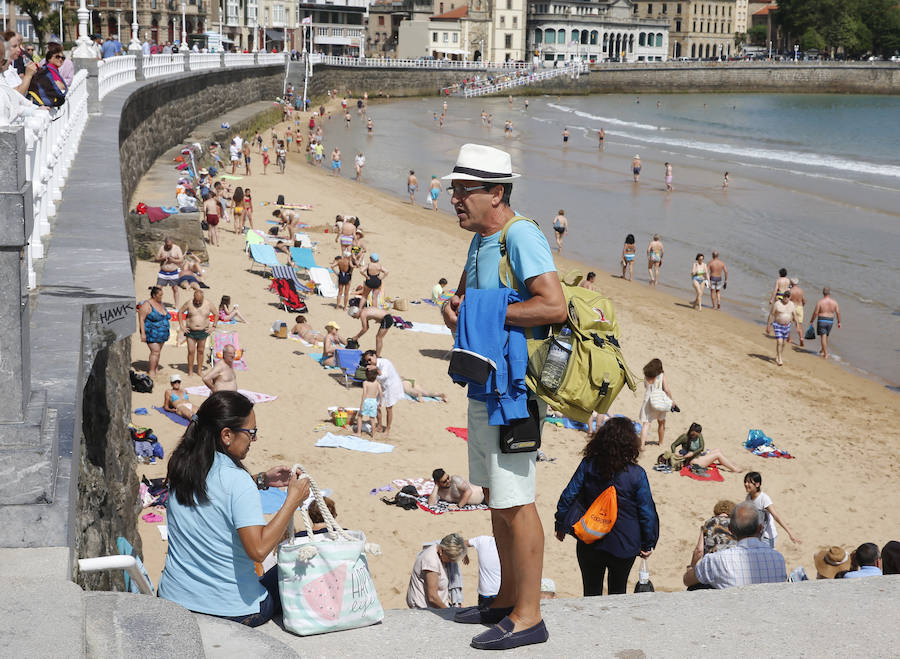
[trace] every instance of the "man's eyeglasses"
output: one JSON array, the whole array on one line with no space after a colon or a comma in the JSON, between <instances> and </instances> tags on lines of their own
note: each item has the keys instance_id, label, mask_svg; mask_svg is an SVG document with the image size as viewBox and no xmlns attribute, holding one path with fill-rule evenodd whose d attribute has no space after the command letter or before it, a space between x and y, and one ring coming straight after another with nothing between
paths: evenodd
<instances>
[{"instance_id":1,"label":"man's eyeglasses","mask_svg":"<svg viewBox=\"0 0 900 659\"><path fill-rule=\"evenodd\" d=\"M447 192L459 199L463 198L475 191L480 190L490 190L494 185L484 183L478 185L472 186L452 185L447 188Z\"/></svg>"},{"instance_id":2,"label":"man's eyeglasses","mask_svg":"<svg viewBox=\"0 0 900 659\"><path fill-rule=\"evenodd\" d=\"M233 429L239 432L247 432L249 436L251 441L253 441L256 439L258 432L258 428L251 429L245 428L235 428Z\"/></svg>"}]
</instances>

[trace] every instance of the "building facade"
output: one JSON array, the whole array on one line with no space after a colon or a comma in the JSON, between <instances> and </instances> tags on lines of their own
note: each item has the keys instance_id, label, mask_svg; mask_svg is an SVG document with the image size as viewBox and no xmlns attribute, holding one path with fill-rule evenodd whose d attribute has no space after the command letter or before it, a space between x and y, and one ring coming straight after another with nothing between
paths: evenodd
<instances>
[{"instance_id":1,"label":"building facade","mask_svg":"<svg viewBox=\"0 0 900 659\"><path fill-rule=\"evenodd\" d=\"M308 0L299 3L300 22L309 17L312 21L310 52L329 55L366 56L366 25L369 14L368 0Z\"/></svg>"},{"instance_id":2,"label":"building facade","mask_svg":"<svg viewBox=\"0 0 900 659\"><path fill-rule=\"evenodd\" d=\"M486 59L493 62L508 61L523 61L528 58L526 41L527 27L527 0L490 0L491 6L485 7L491 18L492 36ZM487 4L489 0L472 0L473 5L477 7L483 4Z\"/></svg>"},{"instance_id":3,"label":"building facade","mask_svg":"<svg viewBox=\"0 0 900 659\"><path fill-rule=\"evenodd\" d=\"M699 2L663 2L643 0L636 0L632 3L635 17L655 18L668 22L670 35L668 56L671 58L705 59L726 58L737 53L740 47L735 44L737 17L737 0L714 0Z\"/></svg>"},{"instance_id":4,"label":"building facade","mask_svg":"<svg viewBox=\"0 0 900 659\"><path fill-rule=\"evenodd\" d=\"M610 61L666 61L669 47L669 23L664 19L637 15L634 9L637 4L626 0L531 0L528 13L528 48L530 56L544 63L580 60L595 62Z\"/></svg>"},{"instance_id":5,"label":"building facade","mask_svg":"<svg viewBox=\"0 0 900 659\"><path fill-rule=\"evenodd\" d=\"M400 23L410 15L403 0L374 0L369 7L369 16L366 33L366 52L368 56L379 57L396 57Z\"/></svg>"}]
</instances>

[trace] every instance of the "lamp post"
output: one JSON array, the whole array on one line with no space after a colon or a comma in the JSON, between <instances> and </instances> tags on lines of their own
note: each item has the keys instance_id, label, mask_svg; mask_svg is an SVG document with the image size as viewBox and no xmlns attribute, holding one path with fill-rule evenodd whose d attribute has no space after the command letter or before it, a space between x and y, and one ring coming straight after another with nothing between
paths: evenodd
<instances>
[{"instance_id":1,"label":"lamp post","mask_svg":"<svg viewBox=\"0 0 900 659\"><path fill-rule=\"evenodd\" d=\"M799 45L795 43L794 48L794 61L796 62L798 61L798 57Z\"/></svg>"},{"instance_id":2,"label":"lamp post","mask_svg":"<svg viewBox=\"0 0 900 659\"><path fill-rule=\"evenodd\" d=\"M89 15L89 32L93 34L93 25L92 10L96 7L92 4L88 4L87 7Z\"/></svg>"},{"instance_id":3,"label":"lamp post","mask_svg":"<svg viewBox=\"0 0 900 659\"><path fill-rule=\"evenodd\" d=\"M132 12L131 35L131 40L127 50L135 52L141 50L141 45L138 34L139 28L136 4L137 0L132 0Z\"/></svg>"},{"instance_id":4,"label":"lamp post","mask_svg":"<svg viewBox=\"0 0 900 659\"><path fill-rule=\"evenodd\" d=\"M121 42L121 9L117 9L116 12L117 25L116 36L117 41Z\"/></svg>"},{"instance_id":5,"label":"lamp post","mask_svg":"<svg viewBox=\"0 0 900 659\"><path fill-rule=\"evenodd\" d=\"M259 43L257 25L258 27L258 6L254 6L252 14L248 16L248 20L251 32L253 36L253 52L259 52Z\"/></svg>"},{"instance_id":6,"label":"lamp post","mask_svg":"<svg viewBox=\"0 0 900 659\"><path fill-rule=\"evenodd\" d=\"M181 48L187 48L186 16L186 4L183 0L181 4L182 16L181 45Z\"/></svg>"},{"instance_id":7,"label":"lamp post","mask_svg":"<svg viewBox=\"0 0 900 659\"><path fill-rule=\"evenodd\" d=\"M77 15L79 23L79 33L73 55L74 57L83 58L95 58L95 54L92 48L92 42L88 35L88 21L90 16L90 12L85 4L85 0L80 0L80 5L77 11Z\"/></svg>"}]
</instances>

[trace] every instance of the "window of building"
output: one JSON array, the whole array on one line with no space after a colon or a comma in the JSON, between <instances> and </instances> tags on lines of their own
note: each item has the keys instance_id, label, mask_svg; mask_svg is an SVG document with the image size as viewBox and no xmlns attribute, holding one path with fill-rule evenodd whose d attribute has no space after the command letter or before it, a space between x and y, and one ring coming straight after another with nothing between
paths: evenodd
<instances>
[{"instance_id":1,"label":"window of building","mask_svg":"<svg viewBox=\"0 0 900 659\"><path fill-rule=\"evenodd\" d=\"M662 12L663 14L667 14L667 4L663 3L665 4L662 4Z\"/></svg>"},{"instance_id":2,"label":"window of building","mask_svg":"<svg viewBox=\"0 0 900 659\"><path fill-rule=\"evenodd\" d=\"M652 3L648 3L647 8L647 13L648 15L652 15L653 11L653 5Z\"/></svg>"},{"instance_id":3,"label":"window of building","mask_svg":"<svg viewBox=\"0 0 900 659\"><path fill-rule=\"evenodd\" d=\"M449 41L449 33L447 32L443 32L442 35L442 39L443 43L448 43Z\"/></svg>"},{"instance_id":4,"label":"window of building","mask_svg":"<svg viewBox=\"0 0 900 659\"><path fill-rule=\"evenodd\" d=\"M505 48L510 49L512 48L512 45L513 35L509 33L504 34Z\"/></svg>"},{"instance_id":5,"label":"window of building","mask_svg":"<svg viewBox=\"0 0 900 659\"><path fill-rule=\"evenodd\" d=\"M517 16L513 16L512 20L512 24L513 28L517 28L518 26L517 20Z\"/></svg>"},{"instance_id":6,"label":"window of building","mask_svg":"<svg viewBox=\"0 0 900 659\"><path fill-rule=\"evenodd\" d=\"M505 27L505 16L502 16L501 14L499 21L500 21L500 25L501 27Z\"/></svg>"},{"instance_id":7,"label":"window of building","mask_svg":"<svg viewBox=\"0 0 900 659\"><path fill-rule=\"evenodd\" d=\"M544 31L543 38L544 36L544 42L548 44L554 44L556 41L556 32L553 28L549 28Z\"/></svg>"},{"instance_id":8,"label":"window of building","mask_svg":"<svg viewBox=\"0 0 900 659\"><path fill-rule=\"evenodd\" d=\"M512 10L513 8L512 4L512 0L506 0L506 9L508 10Z\"/></svg>"},{"instance_id":9,"label":"window of building","mask_svg":"<svg viewBox=\"0 0 900 659\"><path fill-rule=\"evenodd\" d=\"M681 15L682 11L682 7L681 4L677 4L679 5L676 5L676 13L677 15Z\"/></svg>"},{"instance_id":10,"label":"window of building","mask_svg":"<svg viewBox=\"0 0 900 659\"><path fill-rule=\"evenodd\" d=\"M662 47L663 45L663 34L661 33L657 33L656 38L656 47Z\"/></svg>"},{"instance_id":11,"label":"window of building","mask_svg":"<svg viewBox=\"0 0 900 659\"><path fill-rule=\"evenodd\" d=\"M646 42L646 37L645 33L641 32L639 35L639 46L644 46Z\"/></svg>"},{"instance_id":12,"label":"window of building","mask_svg":"<svg viewBox=\"0 0 900 659\"><path fill-rule=\"evenodd\" d=\"M535 29L534 34L534 43L537 44L541 44L543 40L543 34L541 29Z\"/></svg>"},{"instance_id":13,"label":"window of building","mask_svg":"<svg viewBox=\"0 0 900 659\"><path fill-rule=\"evenodd\" d=\"M636 14L637 14L639 10L639 6L636 4L634 4L633 9L633 13Z\"/></svg>"},{"instance_id":14,"label":"window of building","mask_svg":"<svg viewBox=\"0 0 900 659\"><path fill-rule=\"evenodd\" d=\"M433 43L437 43L438 41L438 34L437 32L433 32L432 35L432 41Z\"/></svg>"},{"instance_id":15,"label":"window of building","mask_svg":"<svg viewBox=\"0 0 900 659\"><path fill-rule=\"evenodd\" d=\"M598 37L599 35L598 31L595 30L590 32L590 45L597 45L598 41Z\"/></svg>"},{"instance_id":16,"label":"window of building","mask_svg":"<svg viewBox=\"0 0 900 659\"><path fill-rule=\"evenodd\" d=\"M445 3L441 2L439 4L439 14L443 14L444 12L444 4Z\"/></svg>"},{"instance_id":17,"label":"window of building","mask_svg":"<svg viewBox=\"0 0 900 659\"><path fill-rule=\"evenodd\" d=\"M384 26L384 16L379 16L378 19L378 25L380 26Z\"/></svg>"},{"instance_id":18,"label":"window of building","mask_svg":"<svg viewBox=\"0 0 900 659\"><path fill-rule=\"evenodd\" d=\"M675 25L675 31L677 32L681 32L681 29L682 23L680 20L676 20Z\"/></svg>"},{"instance_id":19,"label":"window of building","mask_svg":"<svg viewBox=\"0 0 900 659\"><path fill-rule=\"evenodd\" d=\"M558 31L557 36L557 43L560 44L565 44L566 42L566 31L562 29Z\"/></svg>"},{"instance_id":20,"label":"window of building","mask_svg":"<svg viewBox=\"0 0 900 659\"><path fill-rule=\"evenodd\" d=\"M459 34L454 32L452 36L452 42L457 45L458 41Z\"/></svg>"}]
</instances>

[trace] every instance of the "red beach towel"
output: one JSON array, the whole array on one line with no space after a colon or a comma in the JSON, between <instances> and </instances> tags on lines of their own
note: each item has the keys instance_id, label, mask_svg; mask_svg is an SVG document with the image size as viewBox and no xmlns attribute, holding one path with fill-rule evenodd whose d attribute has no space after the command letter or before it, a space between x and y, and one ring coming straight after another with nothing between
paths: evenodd
<instances>
[{"instance_id":1,"label":"red beach towel","mask_svg":"<svg viewBox=\"0 0 900 659\"><path fill-rule=\"evenodd\" d=\"M160 207L154 207L146 206L146 212L148 219L151 223L157 222L169 217L170 214L166 212Z\"/></svg>"},{"instance_id":2,"label":"red beach towel","mask_svg":"<svg viewBox=\"0 0 900 659\"><path fill-rule=\"evenodd\" d=\"M710 481L723 482L724 479L714 464L708 467L705 474L697 474L692 471L689 465L684 466L680 471L680 474L699 481Z\"/></svg>"},{"instance_id":3,"label":"red beach towel","mask_svg":"<svg viewBox=\"0 0 900 659\"><path fill-rule=\"evenodd\" d=\"M467 432L467 428L451 427L447 427L446 430L457 436L461 438L465 441L468 441Z\"/></svg>"}]
</instances>

